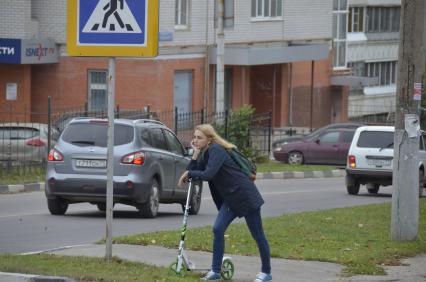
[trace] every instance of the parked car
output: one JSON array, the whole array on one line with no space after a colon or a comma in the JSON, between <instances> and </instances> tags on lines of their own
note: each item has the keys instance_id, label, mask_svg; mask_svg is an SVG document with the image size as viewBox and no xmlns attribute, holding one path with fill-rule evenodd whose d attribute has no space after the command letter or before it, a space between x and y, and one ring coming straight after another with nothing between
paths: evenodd
<instances>
[{"instance_id":1,"label":"parked car","mask_svg":"<svg viewBox=\"0 0 426 282\"><path fill-rule=\"evenodd\" d=\"M162 123L157 121L144 119L137 120L115 119L114 146L114 164L113 189L114 193L113 202L129 205L136 207L142 217L152 218L157 215L159 203L179 203L184 209L188 187L178 187L177 184L180 176L185 170L190 159L186 151L173 132ZM88 202L96 205L100 211L106 211L106 204L107 120L103 119L83 118L74 118L65 128L56 145L49 153L46 177L46 193L48 208L52 215L64 215L70 203ZM197 214L200 208L202 189L202 183L195 183L190 203L190 214Z\"/></svg>"},{"instance_id":2,"label":"parked car","mask_svg":"<svg viewBox=\"0 0 426 282\"><path fill-rule=\"evenodd\" d=\"M274 149L273 154L275 159L279 161L286 162L290 164L327 164L340 165L344 166L346 163L347 154L356 128L346 128L344 129L331 129L324 131L318 135L306 137L299 141L284 144Z\"/></svg>"},{"instance_id":3,"label":"parked car","mask_svg":"<svg viewBox=\"0 0 426 282\"><path fill-rule=\"evenodd\" d=\"M26 162L39 162L46 161L47 157L48 133L48 125L40 123L0 123L0 161L5 162L19 163ZM60 134L55 129L52 129L51 134L51 139L53 145Z\"/></svg>"},{"instance_id":4,"label":"parked car","mask_svg":"<svg viewBox=\"0 0 426 282\"><path fill-rule=\"evenodd\" d=\"M364 124L356 123L333 123L317 129L306 135L304 135L292 136L276 140L272 144L273 149L292 142L300 141L307 138L307 139L311 139L317 137L322 133L328 130L333 129L343 129L358 128L358 127L363 125Z\"/></svg>"},{"instance_id":5,"label":"parked car","mask_svg":"<svg viewBox=\"0 0 426 282\"><path fill-rule=\"evenodd\" d=\"M355 133L354 137L349 150L346 168L346 184L347 192L352 195L358 194L361 184L365 184L368 192L372 194L377 194L381 186L385 186L392 185L393 162L394 126L364 126L358 128ZM426 147L425 132L421 131L419 143L419 150L418 154L419 164L419 195L422 196L425 181Z\"/></svg>"}]
</instances>

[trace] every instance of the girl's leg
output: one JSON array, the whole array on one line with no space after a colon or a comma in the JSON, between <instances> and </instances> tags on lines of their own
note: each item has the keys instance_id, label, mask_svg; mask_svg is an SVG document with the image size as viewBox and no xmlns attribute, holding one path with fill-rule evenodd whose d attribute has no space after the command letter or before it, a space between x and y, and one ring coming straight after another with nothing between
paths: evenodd
<instances>
[{"instance_id":1,"label":"girl's leg","mask_svg":"<svg viewBox=\"0 0 426 282\"><path fill-rule=\"evenodd\" d=\"M236 216L232 210L224 203L223 204L218 214L213 227L214 240L213 241L213 252L212 267L212 271L219 273L221 270L222 261L224 253L224 235L227 228Z\"/></svg>"},{"instance_id":2,"label":"girl's leg","mask_svg":"<svg viewBox=\"0 0 426 282\"><path fill-rule=\"evenodd\" d=\"M262 265L262 272L267 274L271 274L270 256L270 252L269 245L264 233L263 229L261 216L259 208L258 210L245 217L246 222L248 226L252 236L256 241L259 249Z\"/></svg>"}]
</instances>

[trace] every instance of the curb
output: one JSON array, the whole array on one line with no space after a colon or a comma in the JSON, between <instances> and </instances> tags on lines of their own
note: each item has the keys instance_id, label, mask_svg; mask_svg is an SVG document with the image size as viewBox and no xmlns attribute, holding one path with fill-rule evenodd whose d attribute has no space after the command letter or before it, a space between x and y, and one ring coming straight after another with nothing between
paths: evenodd
<instances>
[{"instance_id":1,"label":"curb","mask_svg":"<svg viewBox=\"0 0 426 282\"><path fill-rule=\"evenodd\" d=\"M75 282L75 280L66 277L48 276L38 275L26 274L16 273L0 272L0 282Z\"/></svg>"},{"instance_id":2,"label":"curb","mask_svg":"<svg viewBox=\"0 0 426 282\"><path fill-rule=\"evenodd\" d=\"M37 183L20 184L8 185L0 185L0 193L10 193L23 192L40 191L44 191L45 187L45 183L44 182L41 182Z\"/></svg>"},{"instance_id":3,"label":"curb","mask_svg":"<svg viewBox=\"0 0 426 282\"><path fill-rule=\"evenodd\" d=\"M261 173L257 173L256 178L257 180L262 179L292 179L315 178L321 178L342 177L346 174L344 169L335 169L337 170L314 171L305 171L283 172L275 172ZM7 185L0 185L0 193L8 193L25 192L40 191L44 191L45 187L45 182L40 182L38 183L21 184Z\"/></svg>"},{"instance_id":4,"label":"curb","mask_svg":"<svg viewBox=\"0 0 426 282\"><path fill-rule=\"evenodd\" d=\"M257 173L256 179L291 179L314 178L322 178L341 177L346 175L344 174L346 174L344 169L336 169L336 170L314 171L305 171L283 172L277 172L261 173Z\"/></svg>"}]
</instances>

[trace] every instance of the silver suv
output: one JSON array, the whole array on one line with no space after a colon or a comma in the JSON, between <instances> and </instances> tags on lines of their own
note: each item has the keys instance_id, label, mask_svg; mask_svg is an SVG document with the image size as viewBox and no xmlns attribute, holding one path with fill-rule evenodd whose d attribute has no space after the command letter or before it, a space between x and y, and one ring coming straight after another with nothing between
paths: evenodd
<instances>
[{"instance_id":1,"label":"silver suv","mask_svg":"<svg viewBox=\"0 0 426 282\"><path fill-rule=\"evenodd\" d=\"M369 193L374 194L378 193L380 186L385 186L392 185L393 162L394 126L362 126L357 129L354 135L348 154L346 169L346 184L347 192L353 195L358 194L361 184L365 184ZM419 150L418 154L419 166L419 195L421 196L423 193L425 182L426 150L425 132L421 131L419 143Z\"/></svg>"},{"instance_id":2,"label":"silver suv","mask_svg":"<svg viewBox=\"0 0 426 282\"><path fill-rule=\"evenodd\" d=\"M135 120L115 119L114 152L113 202L130 205L137 208L141 216L151 218L157 215L159 203L179 203L184 208L186 197L187 187L177 187L178 179L185 170L190 160L187 152L173 132L162 123L154 120ZM96 205L101 212L106 210L107 120L103 119L83 118L75 118L70 122L61 135L56 145L49 153L46 177L46 193L48 208L52 215L64 215L70 203L88 202ZM190 214L197 214L201 203L202 183L196 183L190 202Z\"/></svg>"}]
</instances>

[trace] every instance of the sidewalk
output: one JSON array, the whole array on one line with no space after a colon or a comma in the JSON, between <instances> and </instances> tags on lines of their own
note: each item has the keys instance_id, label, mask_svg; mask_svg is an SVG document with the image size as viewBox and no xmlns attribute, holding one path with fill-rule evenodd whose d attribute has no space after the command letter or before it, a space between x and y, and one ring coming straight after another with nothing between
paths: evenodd
<instances>
[{"instance_id":1,"label":"sidewalk","mask_svg":"<svg viewBox=\"0 0 426 282\"><path fill-rule=\"evenodd\" d=\"M313 281L324 282L350 282L387 281L422 282L426 281L426 255L422 255L412 258L404 259L401 266L386 266L385 269L388 275L382 276L355 276L347 278L341 277L341 272L344 267L338 264L314 261L304 261L272 258L271 262L273 274L273 281L278 282L309 282ZM112 249L112 255L126 260L164 267L168 267L175 259L177 255L177 250L154 246L147 246L115 244ZM255 276L259 271L260 261L259 257L253 257L232 255L231 257L235 267L235 273L232 281L237 282L253 281ZM105 245L88 244L60 249L47 252L51 254L73 256L105 257L106 248ZM71 282L74 280L58 277L51 277L32 275L9 274L0 272L0 282L19 282L30 281L39 282L43 281L50 282ZM211 262L211 253L196 251L188 251L189 258L200 268L208 268Z\"/></svg>"}]
</instances>

